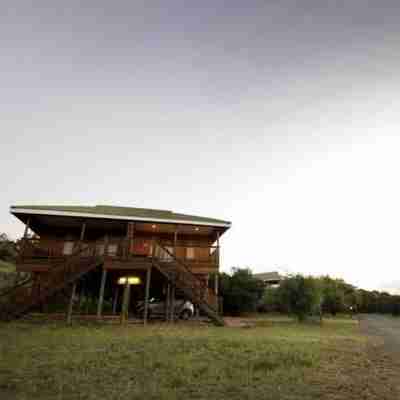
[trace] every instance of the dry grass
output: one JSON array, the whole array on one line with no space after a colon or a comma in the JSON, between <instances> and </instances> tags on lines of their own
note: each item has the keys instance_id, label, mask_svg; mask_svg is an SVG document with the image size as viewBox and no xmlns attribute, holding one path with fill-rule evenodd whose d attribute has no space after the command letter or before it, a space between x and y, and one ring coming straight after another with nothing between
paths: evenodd
<instances>
[{"instance_id":1,"label":"dry grass","mask_svg":"<svg viewBox=\"0 0 400 400\"><path fill-rule=\"evenodd\" d=\"M357 322L351 319L331 320L320 326L315 324L301 325L290 321L272 322L266 319L258 319L253 328L217 328L205 326L181 325L170 327L165 325L133 326L126 327L94 324L67 327L61 322L38 324L23 322L0 325L0 397L22 399L190 399L322 399L398 399L394 381L389 372L394 372L391 360L385 359L366 337L360 335Z\"/></svg>"}]
</instances>

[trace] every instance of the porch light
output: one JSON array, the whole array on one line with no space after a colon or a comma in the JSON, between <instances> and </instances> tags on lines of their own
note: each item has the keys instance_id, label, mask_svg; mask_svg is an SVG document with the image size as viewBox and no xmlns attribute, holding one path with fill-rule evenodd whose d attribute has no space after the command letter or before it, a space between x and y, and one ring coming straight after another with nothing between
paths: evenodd
<instances>
[{"instance_id":1,"label":"porch light","mask_svg":"<svg viewBox=\"0 0 400 400\"><path fill-rule=\"evenodd\" d=\"M120 285L124 285L127 283L127 279L129 285L138 285L141 283L141 279L139 277L135 276L132 276L128 277L120 277L118 280L118 284Z\"/></svg>"},{"instance_id":2,"label":"porch light","mask_svg":"<svg viewBox=\"0 0 400 400\"><path fill-rule=\"evenodd\" d=\"M198 231L199 231L199 227L195 227L195 230Z\"/></svg>"},{"instance_id":3,"label":"porch light","mask_svg":"<svg viewBox=\"0 0 400 400\"><path fill-rule=\"evenodd\" d=\"M152 226L152 229L156 229L156 225L154 223Z\"/></svg>"}]
</instances>

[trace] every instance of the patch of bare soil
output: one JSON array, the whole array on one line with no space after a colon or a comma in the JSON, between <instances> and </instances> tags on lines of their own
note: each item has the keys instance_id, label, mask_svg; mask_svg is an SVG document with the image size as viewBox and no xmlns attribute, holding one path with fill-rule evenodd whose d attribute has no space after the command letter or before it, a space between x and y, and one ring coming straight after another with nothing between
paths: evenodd
<instances>
[{"instance_id":1,"label":"patch of bare soil","mask_svg":"<svg viewBox=\"0 0 400 400\"><path fill-rule=\"evenodd\" d=\"M349 344L343 343L342 349L326 348L326 355L322 349L321 357L326 362L322 362L320 371L311 379L312 383L317 385L323 389L321 395L324 400L400 400L400 363L394 354L389 354L385 349L383 341L378 336L369 336L364 344L359 347L354 347L350 342Z\"/></svg>"},{"instance_id":2,"label":"patch of bare soil","mask_svg":"<svg viewBox=\"0 0 400 400\"><path fill-rule=\"evenodd\" d=\"M224 320L226 326L230 327L245 328L255 326L255 322L247 318L233 317L225 317Z\"/></svg>"}]
</instances>

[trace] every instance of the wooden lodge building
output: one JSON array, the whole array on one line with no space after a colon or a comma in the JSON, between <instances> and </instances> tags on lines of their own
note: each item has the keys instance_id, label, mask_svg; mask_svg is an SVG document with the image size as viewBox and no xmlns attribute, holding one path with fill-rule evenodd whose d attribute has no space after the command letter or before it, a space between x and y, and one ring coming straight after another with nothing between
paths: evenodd
<instances>
[{"instance_id":1,"label":"wooden lodge building","mask_svg":"<svg viewBox=\"0 0 400 400\"><path fill-rule=\"evenodd\" d=\"M218 313L218 277L220 253L220 237L232 226L230 222L208 218L175 213L170 211L136 208L104 206L85 207L81 206L12 206L9 211L26 225L17 264L17 272L30 272L28 279L19 283L7 292L8 300L0 310L3 320L16 318L39 306L48 305L58 292L68 290L69 295L67 317L69 323L74 310L74 299L79 298L85 288L84 282L89 279L94 270L98 272L98 286L97 317L102 317L105 300L112 305L112 313L119 313L122 322L127 319L132 298L144 300L143 321L147 321L149 299L155 292L166 299L165 315L168 321L173 319L175 292L179 293L219 326L224 324Z\"/></svg>"}]
</instances>

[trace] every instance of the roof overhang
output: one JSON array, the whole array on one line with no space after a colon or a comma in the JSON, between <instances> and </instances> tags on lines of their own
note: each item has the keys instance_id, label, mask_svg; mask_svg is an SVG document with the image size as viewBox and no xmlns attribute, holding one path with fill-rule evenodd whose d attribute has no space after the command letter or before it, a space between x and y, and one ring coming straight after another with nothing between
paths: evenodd
<instances>
[{"instance_id":1,"label":"roof overhang","mask_svg":"<svg viewBox=\"0 0 400 400\"><path fill-rule=\"evenodd\" d=\"M94 219L101 219L125 221L131 221L155 223L175 224L186 225L193 225L215 227L223 228L225 230L231 228L231 223L207 223L202 221L190 220L169 219L155 218L147 218L131 216L115 215L101 214L65 211L60 211L40 209L19 208L11 206L10 209L10 213L16 216L29 215L36 215L55 216Z\"/></svg>"}]
</instances>

